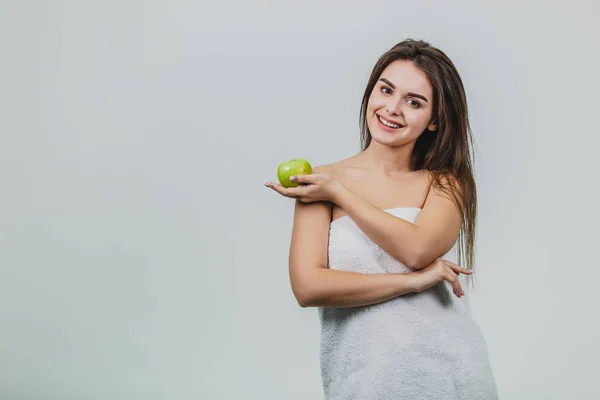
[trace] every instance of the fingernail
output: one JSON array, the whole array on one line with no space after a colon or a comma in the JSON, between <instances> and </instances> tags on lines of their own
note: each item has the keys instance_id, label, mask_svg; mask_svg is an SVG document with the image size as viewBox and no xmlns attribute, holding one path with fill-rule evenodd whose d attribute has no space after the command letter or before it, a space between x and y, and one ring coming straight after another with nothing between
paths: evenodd
<instances>
[{"instance_id":1,"label":"fingernail","mask_svg":"<svg viewBox=\"0 0 600 400\"><path fill-rule=\"evenodd\" d=\"M290 179L291 181L295 181L296 179L296 177L295 176L291 176Z\"/></svg>"}]
</instances>

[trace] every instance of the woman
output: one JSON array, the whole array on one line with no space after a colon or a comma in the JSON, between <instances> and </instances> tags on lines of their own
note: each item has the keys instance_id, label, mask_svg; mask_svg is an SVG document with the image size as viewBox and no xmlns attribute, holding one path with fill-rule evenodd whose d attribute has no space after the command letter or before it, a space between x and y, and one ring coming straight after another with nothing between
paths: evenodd
<instances>
[{"instance_id":1,"label":"woman","mask_svg":"<svg viewBox=\"0 0 600 400\"><path fill-rule=\"evenodd\" d=\"M313 174L296 176L299 187L286 188L272 182L265 184L285 196L296 199L289 264L292 289L301 307L318 307L322 329L321 344L321 370L326 399L445 399L489 400L498 398L495 380L489 361L485 340L470 313L461 282L463 276L472 279L477 198L471 158L471 137L465 91L459 74L450 59L440 50L423 41L407 40L392 47L376 63L366 88L360 112L362 152L336 163L315 167ZM456 251L466 268L456 265Z\"/></svg>"}]
</instances>

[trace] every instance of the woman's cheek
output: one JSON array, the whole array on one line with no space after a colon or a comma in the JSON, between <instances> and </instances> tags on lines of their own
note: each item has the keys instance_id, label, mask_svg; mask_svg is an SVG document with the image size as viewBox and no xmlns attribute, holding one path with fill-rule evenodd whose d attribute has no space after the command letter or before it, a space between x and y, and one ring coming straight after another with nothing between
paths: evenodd
<instances>
[{"instance_id":1,"label":"woman's cheek","mask_svg":"<svg viewBox=\"0 0 600 400\"><path fill-rule=\"evenodd\" d=\"M380 97L376 96L372 96L369 101L369 104L371 108L376 109L380 108L384 103L382 99Z\"/></svg>"}]
</instances>

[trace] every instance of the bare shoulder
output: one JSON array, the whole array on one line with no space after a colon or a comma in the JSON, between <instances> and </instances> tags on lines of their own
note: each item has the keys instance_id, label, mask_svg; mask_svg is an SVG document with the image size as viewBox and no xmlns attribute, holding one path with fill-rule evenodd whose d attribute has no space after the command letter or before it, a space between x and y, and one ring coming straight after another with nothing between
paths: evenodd
<instances>
[{"instance_id":1,"label":"bare shoulder","mask_svg":"<svg viewBox=\"0 0 600 400\"><path fill-rule=\"evenodd\" d=\"M438 174L427 171L427 177L429 181L429 191L426 197L423 209L417 220L418 225L444 226L451 232L451 236L457 235L462 225L462 213L460 207L454 200L454 195L460 196L460 188L458 180L453 176L446 174Z\"/></svg>"},{"instance_id":2,"label":"bare shoulder","mask_svg":"<svg viewBox=\"0 0 600 400\"><path fill-rule=\"evenodd\" d=\"M335 163L319 165L313 168L313 172L316 173L326 173L330 174L331 173L335 173L336 171L339 167L339 163L335 161Z\"/></svg>"},{"instance_id":3,"label":"bare shoulder","mask_svg":"<svg viewBox=\"0 0 600 400\"><path fill-rule=\"evenodd\" d=\"M306 227L322 227L325 223L328 230L332 215L333 204L324 201L318 202L304 203L297 200L295 204L294 215L294 225L302 227L298 229L303 229ZM324 174L328 174L337 179L340 173L338 163L333 163L331 164L324 164L313 167L313 173Z\"/></svg>"},{"instance_id":4,"label":"bare shoulder","mask_svg":"<svg viewBox=\"0 0 600 400\"><path fill-rule=\"evenodd\" d=\"M299 242L304 250L309 238L318 238L319 242L327 241L328 237L329 225L331 221L333 204L329 202L322 201L307 203L296 200L294 211L294 223L292 237L292 251ZM313 167L313 173L331 174L334 178L339 174L337 163L320 165ZM316 243L310 241L311 246Z\"/></svg>"},{"instance_id":5,"label":"bare shoulder","mask_svg":"<svg viewBox=\"0 0 600 400\"><path fill-rule=\"evenodd\" d=\"M351 157L344 159L328 164L320 165L312 169L314 173L322 173L327 174L331 176L335 179L343 182L351 169L354 165L356 156L351 156Z\"/></svg>"},{"instance_id":6,"label":"bare shoulder","mask_svg":"<svg viewBox=\"0 0 600 400\"><path fill-rule=\"evenodd\" d=\"M453 196L461 197L463 189L460 184L459 180L454 176L450 174L441 174L443 173L435 174L431 171L427 171L427 176L429 181L430 189L430 194L432 197L437 196L441 197L445 197L451 201Z\"/></svg>"}]
</instances>

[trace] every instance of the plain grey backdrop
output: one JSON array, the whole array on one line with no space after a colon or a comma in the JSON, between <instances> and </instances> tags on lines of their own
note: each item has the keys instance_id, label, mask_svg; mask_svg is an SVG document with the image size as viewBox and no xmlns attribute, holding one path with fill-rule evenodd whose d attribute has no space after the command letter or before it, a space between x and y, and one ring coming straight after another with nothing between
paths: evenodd
<instances>
[{"instance_id":1,"label":"plain grey backdrop","mask_svg":"<svg viewBox=\"0 0 600 400\"><path fill-rule=\"evenodd\" d=\"M476 176L479 198L475 291L466 292L476 319L484 333L502 399L597 399L600 325L597 311L599 278L597 172L599 71L597 8L591 1L416 2L400 1L247 1L2 1L0 12L0 183L0 399L322 399L319 363L319 328L316 308L299 308L291 292L287 261L294 203L263 186L264 181L275 180L279 162L302 156L315 165L335 162L359 151L358 109L371 69L380 55L404 38L426 39L446 52L456 65L465 83L476 146Z\"/></svg>"}]
</instances>

